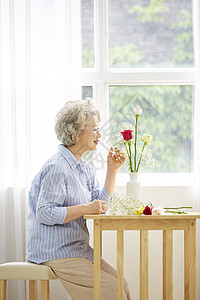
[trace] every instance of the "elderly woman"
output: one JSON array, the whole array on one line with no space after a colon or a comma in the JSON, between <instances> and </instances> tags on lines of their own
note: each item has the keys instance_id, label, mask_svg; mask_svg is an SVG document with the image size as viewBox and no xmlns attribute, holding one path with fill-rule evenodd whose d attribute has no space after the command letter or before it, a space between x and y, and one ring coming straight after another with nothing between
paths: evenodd
<instances>
[{"instance_id":1,"label":"elderly woman","mask_svg":"<svg viewBox=\"0 0 200 300\"><path fill-rule=\"evenodd\" d=\"M111 197L114 192L116 175L119 168L124 164L125 158L124 154L117 149L110 151L107 157L107 170L104 187L101 190L91 167L82 157L85 151L92 151L96 149L101 135L99 129L100 116L98 111L92 103L93 101L89 100L68 101L58 113L55 126L55 130L57 137L61 142L56 153L45 163L34 179L29 194L29 213L27 223L27 261L33 262L39 264L43 263L51 267L60 279L64 287L74 300L88 300L93 299L93 250L89 245L89 234L86 223L83 217L86 214L97 213L99 214L104 212L106 208L106 203ZM117 285L116 281L117 273L111 266L102 259L101 264L101 299L106 300L116 300L117 294ZM127 282L125 281L124 299L130 299Z\"/></svg>"}]
</instances>

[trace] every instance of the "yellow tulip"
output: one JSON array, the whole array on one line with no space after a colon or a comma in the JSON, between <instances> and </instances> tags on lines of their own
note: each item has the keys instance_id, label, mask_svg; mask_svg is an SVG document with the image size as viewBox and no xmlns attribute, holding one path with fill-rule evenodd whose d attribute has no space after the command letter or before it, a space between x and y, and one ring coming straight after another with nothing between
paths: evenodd
<instances>
[{"instance_id":1,"label":"yellow tulip","mask_svg":"<svg viewBox=\"0 0 200 300\"><path fill-rule=\"evenodd\" d=\"M153 137L149 134L143 134L142 141L145 143L149 143L152 139Z\"/></svg>"},{"instance_id":2,"label":"yellow tulip","mask_svg":"<svg viewBox=\"0 0 200 300\"><path fill-rule=\"evenodd\" d=\"M144 207L140 207L142 208L137 208L135 211L135 215L139 215L143 214Z\"/></svg>"}]
</instances>

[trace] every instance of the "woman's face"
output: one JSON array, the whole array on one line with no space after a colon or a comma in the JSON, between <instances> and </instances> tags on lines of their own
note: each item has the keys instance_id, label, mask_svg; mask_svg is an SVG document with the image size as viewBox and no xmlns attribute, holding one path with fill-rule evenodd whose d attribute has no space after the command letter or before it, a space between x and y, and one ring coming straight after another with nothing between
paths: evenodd
<instances>
[{"instance_id":1,"label":"woman's face","mask_svg":"<svg viewBox=\"0 0 200 300\"><path fill-rule=\"evenodd\" d=\"M86 125L84 131L80 134L79 135L79 142L78 140L79 145L85 149L85 151L94 150L95 150L101 137L101 135L99 129L99 125L98 121L96 117L94 117L91 121L91 122Z\"/></svg>"}]
</instances>

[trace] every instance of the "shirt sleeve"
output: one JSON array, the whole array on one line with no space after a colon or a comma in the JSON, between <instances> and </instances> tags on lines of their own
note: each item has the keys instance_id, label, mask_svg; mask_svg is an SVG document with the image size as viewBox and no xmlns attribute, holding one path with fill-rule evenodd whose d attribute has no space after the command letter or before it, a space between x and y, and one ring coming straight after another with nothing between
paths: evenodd
<instances>
[{"instance_id":1,"label":"shirt sleeve","mask_svg":"<svg viewBox=\"0 0 200 300\"><path fill-rule=\"evenodd\" d=\"M48 166L41 178L41 185L37 204L36 211L36 217L39 222L48 225L62 224L66 218L67 212L67 207L64 207L63 205L66 198L66 189L65 176L60 166L55 165L51 164L53 165Z\"/></svg>"}]
</instances>

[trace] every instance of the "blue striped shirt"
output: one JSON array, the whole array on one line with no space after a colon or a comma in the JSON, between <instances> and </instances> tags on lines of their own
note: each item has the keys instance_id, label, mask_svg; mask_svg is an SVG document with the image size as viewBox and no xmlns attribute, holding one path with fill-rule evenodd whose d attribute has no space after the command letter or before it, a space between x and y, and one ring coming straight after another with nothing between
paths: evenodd
<instances>
[{"instance_id":1,"label":"blue striped shirt","mask_svg":"<svg viewBox=\"0 0 200 300\"><path fill-rule=\"evenodd\" d=\"M83 217L77 219L64 224L62 224L67 215L67 206L83 204L98 199L106 201L110 199L111 195L104 186L101 191L99 185L90 166L85 160L81 159L80 163L72 153L62 145L59 145L57 153L47 161L33 180L29 194L29 212L27 222L27 261L39 263L59 258L72 257L85 257L93 262L93 250L89 245L89 234L86 222Z\"/></svg>"}]
</instances>

